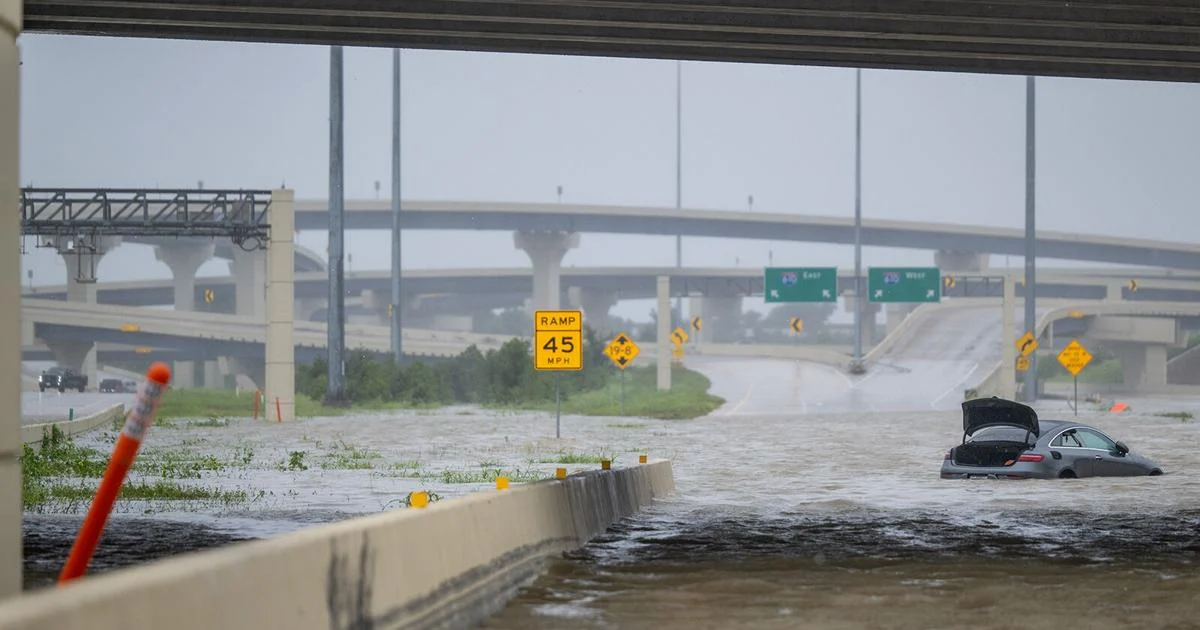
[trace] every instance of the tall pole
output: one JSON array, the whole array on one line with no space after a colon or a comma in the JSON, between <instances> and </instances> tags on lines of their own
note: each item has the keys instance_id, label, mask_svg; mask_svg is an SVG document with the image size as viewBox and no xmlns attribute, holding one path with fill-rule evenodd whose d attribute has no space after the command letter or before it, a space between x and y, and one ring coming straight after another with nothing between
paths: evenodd
<instances>
[{"instance_id":1,"label":"tall pole","mask_svg":"<svg viewBox=\"0 0 1200 630\"><path fill-rule=\"evenodd\" d=\"M1036 152L1035 129L1036 125L1035 106L1036 95L1034 76L1026 76L1026 123L1025 146L1026 151L1025 196L1025 271L1024 300L1025 310L1024 317L1026 331L1034 331L1036 324L1036 298L1035 294L1036 280L1035 194ZM1031 354L1029 369L1025 372L1024 401L1031 402L1037 401L1037 363L1035 354Z\"/></svg>"},{"instance_id":2,"label":"tall pole","mask_svg":"<svg viewBox=\"0 0 1200 630\"><path fill-rule=\"evenodd\" d=\"M402 357L401 297L401 276L402 272L401 257L401 51L393 48L392 115L392 178L391 202L392 218L391 283L391 299L390 318L391 346L394 364L400 365Z\"/></svg>"},{"instance_id":3,"label":"tall pole","mask_svg":"<svg viewBox=\"0 0 1200 630\"><path fill-rule=\"evenodd\" d=\"M681 210L682 184L682 71L682 61L677 60L676 65L676 150L675 154L676 168L675 197L675 206L677 210ZM676 268L682 268L682 234L676 234ZM682 295L678 295L676 299L675 309L677 318L682 318Z\"/></svg>"},{"instance_id":4,"label":"tall pole","mask_svg":"<svg viewBox=\"0 0 1200 630\"><path fill-rule=\"evenodd\" d=\"M861 260L861 69L856 69L855 80L855 217L854 229L855 263L854 328L854 361L852 369L856 371L862 369L862 313L865 301L863 296Z\"/></svg>"},{"instance_id":5,"label":"tall pole","mask_svg":"<svg viewBox=\"0 0 1200 630\"><path fill-rule=\"evenodd\" d=\"M327 389L325 399L329 404L341 404L344 399L344 272L343 268L344 224L343 106L343 47L332 46L330 61L330 82L329 231L328 244L329 301L327 331Z\"/></svg>"}]
</instances>

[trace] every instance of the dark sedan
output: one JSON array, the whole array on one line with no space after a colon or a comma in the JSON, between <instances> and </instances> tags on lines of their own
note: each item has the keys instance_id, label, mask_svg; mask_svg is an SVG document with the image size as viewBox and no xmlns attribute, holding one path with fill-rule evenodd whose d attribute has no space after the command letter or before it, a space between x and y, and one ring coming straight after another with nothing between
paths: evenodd
<instances>
[{"instance_id":1,"label":"dark sedan","mask_svg":"<svg viewBox=\"0 0 1200 630\"><path fill-rule=\"evenodd\" d=\"M1154 461L1133 452L1122 442L1114 440L1097 428L1081 423L1056 420L1039 420L1034 409L1019 403L995 397L963 402L963 442L946 453L940 475L945 479L990 478L1020 479L1035 478L1046 479L1103 476L1132 476L1159 475L1164 472Z\"/></svg>"}]
</instances>

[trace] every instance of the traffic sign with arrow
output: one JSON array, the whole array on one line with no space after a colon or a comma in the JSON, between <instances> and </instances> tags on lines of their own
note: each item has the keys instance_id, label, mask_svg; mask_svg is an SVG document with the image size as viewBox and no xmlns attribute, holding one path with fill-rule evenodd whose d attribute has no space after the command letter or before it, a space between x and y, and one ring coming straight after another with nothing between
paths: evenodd
<instances>
[{"instance_id":1,"label":"traffic sign with arrow","mask_svg":"<svg viewBox=\"0 0 1200 630\"><path fill-rule=\"evenodd\" d=\"M627 333L621 332L613 338L605 349L605 353L618 369L625 370L640 353L640 348Z\"/></svg>"},{"instance_id":2,"label":"traffic sign with arrow","mask_svg":"<svg viewBox=\"0 0 1200 630\"><path fill-rule=\"evenodd\" d=\"M702 317L696 316L691 318L691 325L692 329L698 332L702 330Z\"/></svg>"},{"instance_id":3,"label":"traffic sign with arrow","mask_svg":"<svg viewBox=\"0 0 1200 630\"><path fill-rule=\"evenodd\" d=\"M1016 342L1016 347L1019 352L1021 357L1027 357L1035 351L1036 351L1039 345L1037 338L1030 331L1026 331Z\"/></svg>"},{"instance_id":4,"label":"traffic sign with arrow","mask_svg":"<svg viewBox=\"0 0 1200 630\"><path fill-rule=\"evenodd\" d=\"M688 342L689 337L686 331L681 327L676 327L672 333L671 337L672 343L676 346L680 346Z\"/></svg>"},{"instance_id":5,"label":"traffic sign with arrow","mask_svg":"<svg viewBox=\"0 0 1200 630\"><path fill-rule=\"evenodd\" d=\"M789 320L789 326L792 332L799 334L803 331L803 320L797 317L791 317Z\"/></svg>"},{"instance_id":6,"label":"traffic sign with arrow","mask_svg":"<svg viewBox=\"0 0 1200 630\"><path fill-rule=\"evenodd\" d=\"M764 272L764 288L765 302L837 302L837 268L779 268L767 267Z\"/></svg>"}]
</instances>

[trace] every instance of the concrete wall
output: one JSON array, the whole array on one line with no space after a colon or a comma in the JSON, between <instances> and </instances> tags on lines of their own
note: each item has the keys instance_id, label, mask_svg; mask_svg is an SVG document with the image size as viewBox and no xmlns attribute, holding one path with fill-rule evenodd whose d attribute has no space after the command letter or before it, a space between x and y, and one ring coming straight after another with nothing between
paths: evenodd
<instances>
[{"instance_id":1,"label":"concrete wall","mask_svg":"<svg viewBox=\"0 0 1200 630\"><path fill-rule=\"evenodd\" d=\"M435 503L424 509L403 509L308 529L279 537L173 558L21 596L0 605L0 628L29 630L119 628L123 630L306 629L469 627L500 609L516 590L541 573L545 558L578 547L616 522L675 489L670 462L661 461L630 468L598 471Z\"/></svg>"},{"instance_id":2,"label":"concrete wall","mask_svg":"<svg viewBox=\"0 0 1200 630\"><path fill-rule=\"evenodd\" d=\"M40 448L40 443L44 434L48 434L55 427L68 436L76 436L96 428L106 426L124 418L125 414L125 404L118 404L90 416L77 418L72 421L62 421L21 426L21 441L35 448Z\"/></svg>"}]
</instances>

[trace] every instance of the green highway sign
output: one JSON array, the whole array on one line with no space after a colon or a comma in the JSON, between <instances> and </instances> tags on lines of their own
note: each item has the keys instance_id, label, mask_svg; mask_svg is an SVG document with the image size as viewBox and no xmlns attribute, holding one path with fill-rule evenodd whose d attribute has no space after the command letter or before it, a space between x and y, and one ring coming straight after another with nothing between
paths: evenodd
<instances>
[{"instance_id":1,"label":"green highway sign","mask_svg":"<svg viewBox=\"0 0 1200 630\"><path fill-rule=\"evenodd\" d=\"M926 302L940 302L942 284L940 270L936 267L882 267L868 269L868 298L870 302L914 303Z\"/></svg>"},{"instance_id":2,"label":"green highway sign","mask_svg":"<svg viewBox=\"0 0 1200 630\"><path fill-rule=\"evenodd\" d=\"M765 302L837 302L837 267L819 268L783 268L767 267L764 274L764 282Z\"/></svg>"}]
</instances>

